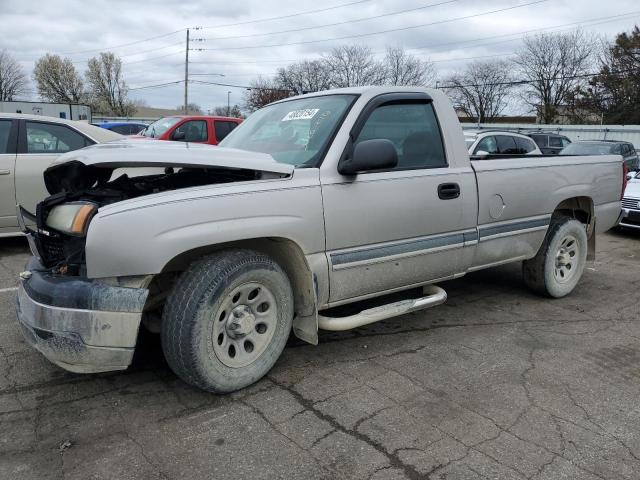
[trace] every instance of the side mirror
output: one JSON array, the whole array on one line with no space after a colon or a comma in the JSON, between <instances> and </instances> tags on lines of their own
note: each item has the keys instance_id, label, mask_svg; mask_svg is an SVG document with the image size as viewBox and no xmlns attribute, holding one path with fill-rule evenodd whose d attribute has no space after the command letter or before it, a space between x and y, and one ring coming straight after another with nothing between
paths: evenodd
<instances>
[{"instance_id":1,"label":"side mirror","mask_svg":"<svg viewBox=\"0 0 640 480\"><path fill-rule=\"evenodd\" d=\"M475 155L480 156L488 156L489 154L489 152L482 150L480 150L476 152Z\"/></svg>"},{"instance_id":2,"label":"side mirror","mask_svg":"<svg viewBox=\"0 0 640 480\"><path fill-rule=\"evenodd\" d=\"M362 141L356 144L351 159L339 163L338 168L338 172L343 175L354 175L358 173L396 168L398 161L398 156L394 145L389 139L374 139Z\"/></svg>"},{"instance_id":3,"label":"side mirror","mask_svg":"<svg viewBox=\"0 0 640 480\"><path fill-rule=\"evenodd\" d=\"M186 136L184 131L180 131L176 130L172 135L172 140L179 141L184 141Z\"/></svg>"},{"instance_id":4,"label":"side mirror","mask_svg":"<svg viewBox=\"0 0 640 480\"><path fill-rule=\"evenodd\" d=\"M627 180L632 180L637 173L637 172L633 171L635 172L628 172L626 175Z\"/></svg>"}]
</instances>

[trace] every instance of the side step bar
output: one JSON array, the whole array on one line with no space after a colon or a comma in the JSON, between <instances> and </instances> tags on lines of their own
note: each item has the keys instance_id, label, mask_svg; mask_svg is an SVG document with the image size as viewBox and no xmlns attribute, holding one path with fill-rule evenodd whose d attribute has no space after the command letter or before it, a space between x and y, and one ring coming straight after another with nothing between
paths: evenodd
<instances>
[{"instance_id":1,"label":"side step bar","mask_svg":"<svg viewBox=\"0 0 640 480\"><path fill-rule=\"evenodd\" d=\"M423 292L425 296L415 299L403 300L365 310L353 315L344 317L329 317L318 314L318 328L331 331L343 331L351 329L415 311L432 307L442 304L447 300L447 292L440 287L433 285L424 286Z\"/></svg>"}]
</instances>

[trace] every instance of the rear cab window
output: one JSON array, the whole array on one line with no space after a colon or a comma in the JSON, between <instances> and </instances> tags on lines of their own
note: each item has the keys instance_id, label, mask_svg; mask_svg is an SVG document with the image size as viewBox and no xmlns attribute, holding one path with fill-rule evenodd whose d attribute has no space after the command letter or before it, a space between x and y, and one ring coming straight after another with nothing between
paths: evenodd
<instances>
[{"instance_id":1,"label":"rear cab window","mask_svg":"<svg viewBox=\"0 0 640 480\"><path fill-rule=\"evenodd\" d=\"M503 155L518 154L518 149L514 137L509 136L505 135L497 135L496 139L498 147L498 153Z\"/></svg>"},{"instance_id":2,"label":"rear cab window","mask_svg":"<svg viewBox=\"0 0 640 480\"><path fill-rule=\"evenodd\" d=\"M536 150L536 146L534 142L530 139L522 137L515 137L515 141L517 146L518 153L522 154L526 154Z\"/></svg>"},{"instance_id":3,"label":"rear cab window","mask_svg":"<svg viewBox=\"0 0 640 480\"><path fill-rule=\"evenodd\" d=\"M9 148L10 138L12 126L12 120L0 120L0 154L10 153Z\"/></svg>"},{"instance_id":4,"label":"rear cab window","mask_svg":"<svg viewBox=\"0 0 640 480\"><path fill-rule=\"evenodd\" d=\"M214 127L216 139L219 142L223 140L230 132L239 125L235 122L218 120L214 120Z\"/></svg>"}]
</instances>

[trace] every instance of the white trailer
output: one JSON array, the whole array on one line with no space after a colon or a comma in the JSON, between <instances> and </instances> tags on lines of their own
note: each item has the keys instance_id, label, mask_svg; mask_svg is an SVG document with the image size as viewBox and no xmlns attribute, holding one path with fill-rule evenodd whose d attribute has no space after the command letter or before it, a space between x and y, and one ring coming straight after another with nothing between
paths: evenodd
<instances>
[{"instance_id":1,"label":"white trailer","mask_svg":"<svg viewBox=\"0 0 640 480\"><path fill-rule=\"evenodd\" d=\"M19 113L61 118L71 120L78 120L91 122L91 108L87 105L80 104L58 103L19 101L0 101L0 113Z\"/></svg>"}]
</instances>

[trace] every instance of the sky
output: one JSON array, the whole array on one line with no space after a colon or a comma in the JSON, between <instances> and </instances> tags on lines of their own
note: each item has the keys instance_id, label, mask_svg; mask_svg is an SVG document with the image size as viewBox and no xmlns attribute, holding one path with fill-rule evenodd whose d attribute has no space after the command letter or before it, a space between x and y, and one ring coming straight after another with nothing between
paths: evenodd
<instances>
[{"instance_id":1,"label":"sky","mask_svg":"<svg viewBox=\"0 0 640 480\"><path fill-rule=\"evenodd\" d=\"M422 59L434 62L440 80L472 61L509 58L520 46L525 35L540 32L565 32L576 28L612 39L617 32L628 31L640 22L640 4L635 0L359 0L299 0L292 2L273 0L172 0L160 1L0 0L0 49L5 49L17 59L31 79L34 62L48 52L70 57L80 72L84 72L88 59L102 51L112 51L122 59L124 76L132 99L144 100L151 107L174 108L184 103L184 84L157 85L184 80L186 28L190 28L191 48L198 49L189 51L191 79L232 85L189 84L189 102L199 104L205 111L229 102L241 104L246 87L257 75L270 76L280 67L305 59L317 59L338 45L347 44L367 45L381 59L387 47L401 47ZM35 85L31 82L28 100L38 100Z\"/></svg>"}]
</instances>

